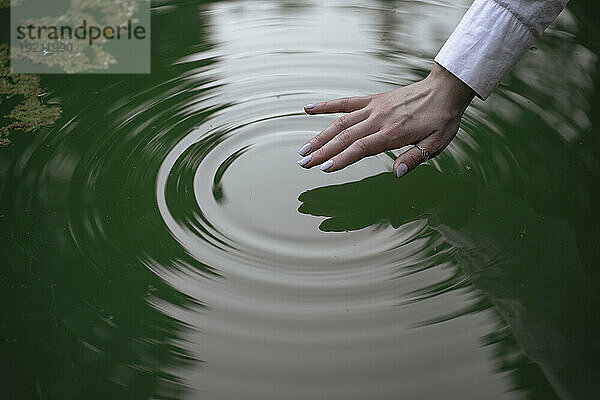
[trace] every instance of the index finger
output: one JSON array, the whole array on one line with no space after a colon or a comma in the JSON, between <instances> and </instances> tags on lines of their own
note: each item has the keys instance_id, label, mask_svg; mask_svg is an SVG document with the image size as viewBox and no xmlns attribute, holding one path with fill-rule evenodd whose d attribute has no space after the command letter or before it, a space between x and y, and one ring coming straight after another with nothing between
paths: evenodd
<instances>
[{"instance_id":1,"label":"index finger","mask_svg":"<svg viewBox=\"0 0 600 400\"><path fill-rule=\"evenodd\" d=\"M309 114L318 114L339 113L343 112L346 113L358 110L366 106L371 101L371 96L364 97L349 97L312 104L305 105L304 110Z\"/></svg>"}]
</instances>

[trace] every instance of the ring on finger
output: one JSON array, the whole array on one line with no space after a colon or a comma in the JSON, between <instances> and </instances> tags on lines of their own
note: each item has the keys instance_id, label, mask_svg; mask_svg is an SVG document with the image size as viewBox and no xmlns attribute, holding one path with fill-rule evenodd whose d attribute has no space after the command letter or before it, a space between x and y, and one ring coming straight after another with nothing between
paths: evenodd
<instances>
[{"instance_id":1,"label":"ring on finger","mask_svg":"<svg viewBox=\"0 0 600 400\"><path fill-rule=\"evenodd\" d=\"M427 162L430 158L429 153L425 148L419 145L414 145L421 151L424 161L422 162Z\"/></svg>"}]
</instances>

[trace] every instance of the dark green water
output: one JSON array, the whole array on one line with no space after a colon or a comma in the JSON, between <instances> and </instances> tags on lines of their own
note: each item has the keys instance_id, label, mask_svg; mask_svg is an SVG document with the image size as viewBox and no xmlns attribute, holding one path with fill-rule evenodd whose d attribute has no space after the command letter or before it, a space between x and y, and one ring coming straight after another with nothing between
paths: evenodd
<instances>
[{"instance_id":1,"label":"dark green water","mask_svg":"<svg viewBox=\"0 0 600 400\"><path fill-rule=\"evenodd\" d=\"M11 134L12 146L0 149L0 290L3 310L0 321L2 398L13 399L479 399L595 399L599 396L600 224L600 129L598 4L575 0L487 102L474 101L453 144L440 156L401 180L393 179L391 154L372 157L335 174L298 168L296 149L334 118L304 116L301 105L317 100L381 92L418 80L428 72L431 60L466 8L468 1L304 1L152 2L152 75L43 75L40 84L49 90L41 101L63 108L57 123L34 134ZM1 9L2 42L8 42L8 9ZM14 104L3 98L2 115Z\"/></svg>"}]
</instances>

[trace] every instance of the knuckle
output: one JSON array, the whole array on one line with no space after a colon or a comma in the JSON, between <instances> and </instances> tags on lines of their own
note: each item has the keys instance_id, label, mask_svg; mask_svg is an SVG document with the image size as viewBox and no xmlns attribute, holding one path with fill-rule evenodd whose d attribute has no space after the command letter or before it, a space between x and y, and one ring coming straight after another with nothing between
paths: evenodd
<instances>
[{"instance_id":1,"label":"knuckle","mask_svg":"<svg viewBox=\"0 0 600 400\"><path fill-rule=\"evenodd\" d=\"M381 132L381 139L383 144L386 148L391 149L399 148L406 145L406 138L402 131L389 127Z\"/></svg>"},{"instance_id":2,"label":"knuckle","mask_svg":"<svg viewBox=\"0 0 600 400\"><path fill-rule=\"evenodd\" d=\"M334 160L334 166L338 169L342 168L348 164L348 160L346 155L344 154L339 154Z\"/></svg>"},{"instance_id":3,"label":"knuckle","mask_svg":"<svg viewBox=\"0 0 600 400\"><path fill-rule=\"evenodd\" d=\"M334 102L330 100L324 103L324 110L326 113L329 112L334 108L335 104Z\"/></svg>"},{"instance_id":4,"label":"knuckle","mask_svg":"<svg viewBox=\"0 0 600 400\"><path fill-rule=\"evenodd\" d=\"M324 140L323 135L323 133L320 133L314 137L311 142L312 142L313 146L318 146L322 144Z\"/></svg>"},{"instance_id":5,"label":"knuckle","mask_svg":"<svg viewBox=\"0 0 600 400\"><path fill-rule=\"evenodd\" d=\"M383 106L374 112L374 116L377 118L383 118L390 115L392 113L393 109L392 107L388 106Z\"/></svg>"},{"instance_id":6,"label":"knuckle","mask_svg":"<svg viewBox=\"0 0 600 400\"><path fill-rule=\"evenodd\" d=\"M350 99L347 97L345 97L340 99L340 104L342 109L346 109L348 107L349 101Z\"/></svg>"},{"instance_id":7,"label":"knuckle","mask_svg":"<svg viewBox=\"0 0 600 400\"><path fill-rule=\"evenodd\" d=\"M373 147L372 140L371 140L367 138L363 138L361 139L356 141L355 143L359 150L363 153L367 154L371 154L373 151Z\"/></svg>"},{"instance_id":8,"label":"knuckle","mask_svg":"<svg viewBox=\"0 0 600 400\"><path fill-rule=\"evenodd\" d=\"M345 115L343 115L335 120L333 125L339 129L344 129L344 128L348 122L348 117Z\"/></svg>"},{"instance_id":9,"label":"knuckle","mask_svg":"<svg viewBox=\"0 0 600 400\"><path fill-rule=\"evenodd\" d=\"M346 143L350 143L352 140L352 131L351 131L347 129L345 130L344 130L338 134L338 141L345 144Z\"/></svg>"},{"instance_id":10,"label":"knuckle","mask_svg":"<svg viewBox=\"0 0 600 400\"><path fill-rule=\"evenodd\" d=\"M380 136L386 146L392 148L396 146L398 141L398 138L396 134L396 131L394 130L390 127L391 128L387 128L383 129L380 133Z\"/></svg>"},{"instance_id":11,"label":"knuckle","mask_svg":"<svg viewBox=\"0 0 600 400\"><path fill-rule=\"evenodd\" d=\"M402 120L396 121L390 126L390 130L391 130L395 132L401 132L404 128L406 126L406 122L404 119L400 119Z\"/></svg>"},{"instance_id":12,"label":"knuckle","mask_svg":"<svg viewBox=\"0 0 600 400\"><path fill-rule=\"evenodd\" d=\"M314 153L311 161L314 163L318 163L325 158L325 150L324 148L320 148Z\"/></svg>"},{"instance_id":13,"label":"knuckle","mask_svg":"<svg viewBox=\"0 0 600 400\"><path fill-rule=\"evenodd\" d=\"M372 111L371 115L374 120L380 120L384 118L385 117L385 113L380 109L376 109Z\"/></svg>"}]
</instances>

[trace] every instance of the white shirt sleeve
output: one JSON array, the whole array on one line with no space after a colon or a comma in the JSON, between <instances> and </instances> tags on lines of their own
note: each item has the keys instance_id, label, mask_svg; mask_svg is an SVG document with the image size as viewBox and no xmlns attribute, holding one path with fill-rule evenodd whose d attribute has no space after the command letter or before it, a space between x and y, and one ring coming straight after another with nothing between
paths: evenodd
<instances>
[{"instance_id":1,"label":"white shirt sleeve","mask_svg":"<svg viewBox=\"0 0 600 400\"><path fill-rule=\"evenodd\" d=\"M547 27L563 10L569 0L475 0L442 48L434 60L472 88L480 98L486 99L497 85L542 34Z\"/></svg>"}]
</instances>

